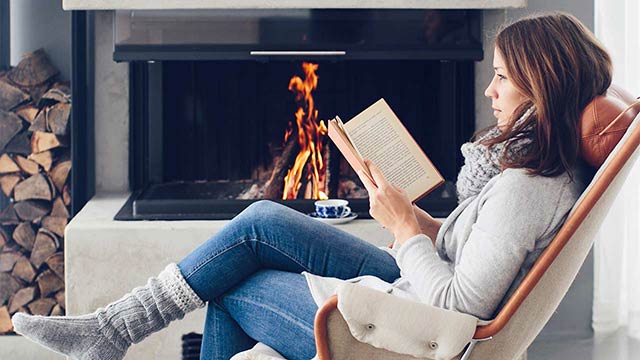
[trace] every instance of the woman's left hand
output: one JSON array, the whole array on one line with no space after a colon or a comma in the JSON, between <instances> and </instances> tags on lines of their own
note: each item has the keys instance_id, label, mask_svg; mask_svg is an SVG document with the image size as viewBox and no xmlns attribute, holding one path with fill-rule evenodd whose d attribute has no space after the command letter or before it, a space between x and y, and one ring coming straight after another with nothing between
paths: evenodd
<instances>
[{"instance_id":1,"label":"woman's left hand","mask_svg":"<svg viewBox=\"0 0 640 360\"><path fill-rule=\"evenodd\" d=\"M390 230L394 235L397 241L401 244L411 237L421 233L420 227L414 212L412 204L405 191L390 183L385 179L381 171L369 160L365 160L366 165L368 166L375 184L371 181L363 171L359 171L358 175L363 183L368 192L369 196L370 207L369 214L384 227Z\"/></svg>"}]
</instances>

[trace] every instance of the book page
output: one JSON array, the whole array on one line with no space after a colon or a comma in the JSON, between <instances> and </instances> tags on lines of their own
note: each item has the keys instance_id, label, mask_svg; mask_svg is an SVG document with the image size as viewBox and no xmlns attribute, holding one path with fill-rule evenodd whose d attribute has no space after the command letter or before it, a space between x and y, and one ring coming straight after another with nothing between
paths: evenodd
<instances>
[{"instance_id":1,"label":"book page","mask_svg":"<svg viewBox=\"0 0 640 360\"><path fill-rule=\"evenodd\" d=\"M370 159L381 171L387 180L394 185L406 190L411 199L418 198L444 181L442 177L385 101L381 99L351 120L344 124L345 131L349 134L356 148L364 159Z\"/></svg>"},{"instance_id":2,"label":"book page","mask_svg":"<svg viewBox=\"0 0 640 360\"><path fill-rule=\"evenodd\" d=\"M344 129L343 124L339 117L336 117L336 119L330 120L328 124L328 133L345 158L350 164L355 171L363 170L368 178L375 184L373 179L367 166L364 162L362 157L350 138Z\"/></svg>"}]
</instances>

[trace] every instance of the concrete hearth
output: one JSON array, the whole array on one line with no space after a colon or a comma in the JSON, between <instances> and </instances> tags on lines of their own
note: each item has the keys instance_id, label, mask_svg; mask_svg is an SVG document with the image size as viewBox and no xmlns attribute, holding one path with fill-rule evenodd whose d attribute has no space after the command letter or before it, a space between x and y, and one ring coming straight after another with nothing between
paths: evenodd
<instances>
[{"instance_id":1,"label":"concrete hearth","mask_svg":"<svg viewBox=\"0 0 640 360\"><path fill-rule=\"evenodd\" d=\"M229 221L114 221L113 217L129 197L129 193L97 195L75 216L66 229L65 244L67 313L71 315L90 312L117 299L135 287L145 284L148 277L156 275L170 262L176 262L222 228ZM132 347L127 355L126 359L172 360L179 359L181 354L181 336L192 331L202 332L207 309L201 309L187 315L183 320L172 323L169 327L151 336L143 342ZM379 246L386 245L393 240L392 234L371 219L357 219L349 223L335 226Z\"/></svg>"}]
</instances>

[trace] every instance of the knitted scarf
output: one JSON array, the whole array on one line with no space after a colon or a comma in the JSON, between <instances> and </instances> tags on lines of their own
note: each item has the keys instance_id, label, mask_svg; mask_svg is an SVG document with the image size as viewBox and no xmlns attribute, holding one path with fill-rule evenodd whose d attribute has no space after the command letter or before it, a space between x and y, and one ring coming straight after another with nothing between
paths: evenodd
<instances>
[{"instance_id":1,"label":"knitted scarf","mask_svg":"<svg viewBox=\"0 0 640 360\"><path fill-rule=\"evenodd\" d=\"M530 149L528 145L531 143L531 139L527 138L517 139L508 149L508 153L505 155L505 145L509 140L494 145L490 147L481 144L482 141L494 138L501 134L501 130L496 126L472 142L467 142L461 146L461 151L465 159L465 162L458 175L456 186L459 204L468 198L477 195L490 179L502 172L502 168L500 164L500 159L506 155L511 159L525 155ZM527 119L534 110L533 105L515 122L514 127L519 125Z\"/></svg>"}]
</instances>

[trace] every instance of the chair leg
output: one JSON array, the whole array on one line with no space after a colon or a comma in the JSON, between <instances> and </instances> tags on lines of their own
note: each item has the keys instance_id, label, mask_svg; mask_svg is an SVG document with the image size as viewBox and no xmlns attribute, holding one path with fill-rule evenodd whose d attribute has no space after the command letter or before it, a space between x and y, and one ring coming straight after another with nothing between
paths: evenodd
<instances>
[{"instance_id":1,"label":"chair leg","mask_svg":"<svg viewBox=\"0 0 640 360\"><path fill-rule=\"evenodd\" d=\"M516 359L518 360L527 360L527 350L526 350L520 355L521 356Z\"/></svg>"},{"instance_id":2,"label":"chair leg","mask_svg":"<svg viewBox=\"0 0 640 360\"><path fill-rule=\"evenodd\" d=\"M487 337L489 338L477 339L472 339L464 351L460 360L468 360L471 355L471 353L476 344L476 343L490 340L493 338L491 337ZM520 360L526 360L526 358L524 359L517 359ZM526 357L526 352L525 355Z\"/></svg>"},{"instance_id":3,"label":"chair leg","mask_svg":"<svg viewBox=\"0 0 640 360\"><path fill-rule=\"evenodd\" d=\"M466 348L460 360L468 360L468 357L469 359L471 353L477 342L478 341L472 340L471 341Z\"/></svg>"}]
</instances>

